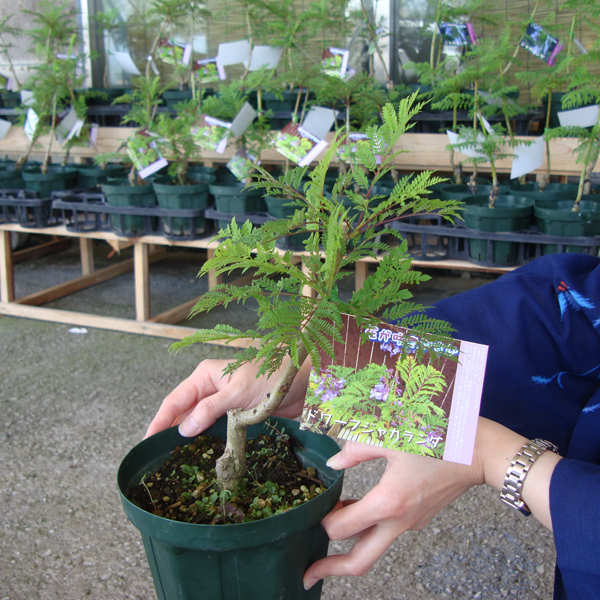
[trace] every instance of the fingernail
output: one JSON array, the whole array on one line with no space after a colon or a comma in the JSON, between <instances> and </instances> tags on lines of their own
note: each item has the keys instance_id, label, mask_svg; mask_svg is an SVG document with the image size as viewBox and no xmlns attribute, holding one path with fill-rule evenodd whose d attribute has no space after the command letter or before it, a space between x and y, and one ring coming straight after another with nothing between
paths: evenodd
<instances>
[{"instance_id":1,"label":"fingernail","mask_svg":"<svg viewBox=\"0 0 600 600\"><path fill-rule=\"evenodd\" d=\"M303 585L305 590L308 590L315 585L316 582L317 584L318 579L306 579L308 580L304 580Z\"/></svg>"},{"instance_id":2,"label":"fingernail","mask_svg":"<svg viewBox=\"0 0 600 600\"><path fill-rule=\"evenodd\" d=\"M329 458L327 462L326 461L326 466L334 470L339 468L340 459L341 457L341 453L337 453L337 454Z\"/></svg>"},{"instance_id":3,"label":"fingernail","mask_svg":"<svg viewBox=\"0 0 600 600\"><path fill-rule=\"evenodd\" d=\"M180 424L178 430L180 434L184 437L193 437L199 433L200 428L196 421L190 416L184 421Z\"/></svg>"}]
</instances>

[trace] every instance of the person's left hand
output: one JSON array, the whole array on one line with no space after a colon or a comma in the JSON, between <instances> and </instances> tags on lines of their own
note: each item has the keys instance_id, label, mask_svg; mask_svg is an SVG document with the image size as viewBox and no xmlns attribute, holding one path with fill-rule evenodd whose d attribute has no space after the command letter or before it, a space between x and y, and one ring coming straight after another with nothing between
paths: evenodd
<instances>
[{"instance_id":1,"label":"person's left hand","mask_svg":"<svg viewBox=\"0 0 600 600\"><path fill-rule=\"evenodd\" d=\"M376 458L386 458L388 467L379 482L360 500L346 500L338 503L334 510L323 519L322 524L331 540L359 538L349 553L329 556L314 563L305 573L304 584L307 590L319 580L329 576L365 575L399 535L408 530L418 530L428 524L435 515L472 486L484 483L483 468L476 456L472 467L445 461L348 441L343 450L327 462L333 469L345 469Z\"/></svg>"}]
</instances>

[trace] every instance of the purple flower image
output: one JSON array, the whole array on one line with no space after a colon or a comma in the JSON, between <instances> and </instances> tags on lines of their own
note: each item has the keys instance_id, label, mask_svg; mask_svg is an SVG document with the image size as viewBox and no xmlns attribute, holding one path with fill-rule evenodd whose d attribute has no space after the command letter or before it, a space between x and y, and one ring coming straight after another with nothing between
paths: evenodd
<instances>
[{"instance_id":1,"label":"purple flower image","mask_svg":"<svg viewBox=\"0 0 600 600\"><path fill-rule=\"evenodd\" d=\"M385 378L382 376L379 383L372 389L370 394L370 398L383 402L387 401L390 391L389 387Z\"/></svg>"},{"instance_id":2,"label":"purple flower image","mask_svg":"<svg viewBox=\"0 0 600 600\"><path fill-rule=\"evenodd\" d=\"M398 345L392 342L388 343L381 343L380 345L380 349L390 354L390 356L393 356L400 353L401 349Z\"/></svg>"},{"instance_id":3,"label":"purple flower image","mask_svg":"<svg viewBox=\"0 0 600 600\"><path fill-rule=\"evenodd\" d=\"M320 397L322 403L327 402L337 397L342 390L346 382L344 378L337 379L327 372L325 372L322 377L316 379L317 387L315 391L315 396Z\"/></svg>"}]
</instances>

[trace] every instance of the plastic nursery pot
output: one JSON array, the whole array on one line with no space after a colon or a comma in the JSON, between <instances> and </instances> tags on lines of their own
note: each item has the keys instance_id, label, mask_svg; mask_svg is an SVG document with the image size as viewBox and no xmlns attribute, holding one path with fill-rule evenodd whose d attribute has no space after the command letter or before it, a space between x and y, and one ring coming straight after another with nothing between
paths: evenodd
<instances>
[{"instance_id":1,"label":"plastic nursery pot","mask_svg":"<svg viewBox=\"0 0 600 600\"><path fill-rule=\"evenodd\" d=\"M292 217L295 211L295 206L288 205L291 201L285 198L273 196L265 196L264 199L267 206L267 211L269 215L281 219ZM283 249L300 250L305 250L304 242L311 236L308 233L292 234L276 241L276 246Z\"/></svg>"},{"instance_id":2,"label":"plastic nursery pot","mask_svg":"<svg viewBox=\"0 0 600 600\"><path fill-rule=\"evenodd\" d=\"M205 182L203 178L208 175L215 176L215 182L217 169L214 167L210 167L198 164L188 164L187 177L188 179L201 182Z\"/></svg>"},{"instance_id":3,"label":"plastic nursery pot","mask_svg":"<svg viewBox=\"0 0 600 600\"><path fill-rule=\"evenodd\" d=\"M97 187L101 184L106 182L110 179L119 179L124 178L127 174L127 170L124 166L117 164L108 164L104 169L98 166L86 165L77 166L78 175L77 176L77 183L78 187L86 189Z\"/></svg>"},{"instance_id":4,"label":"plastic nursery pot","mask_svg":"<svg viewBox=\"0 0 600 600\"><path fill-rule=\"evenodd\" d=\"M476 192L474 195L471 191L471 187L466 184L453 184L442 186L439 191L439 195L442 200L458 200L460 201L468 197L479 195L489 194L491 191L493 186L489 183L485 184L480 184L478 183L476 187ZM504 195L508 193L508 186L499 185L499 194Z\"/></svg>"},{"instance_id":5,"label":"plastic nursery pot","mask_svg":"<svg viewBox=\"0 0 600 600\"><path fill-rule=\"evenodd\" d=\"M21 170L14 170L14 165L10 166L0 166L0 189L23 189L25 185L22 176Z\"/></svg>"},{"instance_id":6,"label":"plastic nursery pot","mask_svg":"<svg viewBox=\"0 0 600 600\"><path fill-rule=\"evenodd\" d=\"M120 207L129 207L150 208L156 206L157 200L151 184L139 186L131 186L126 178L108 183L101 184L102 192L105 194L107 203L111 206ZM150 233L147 229L146 221L143 216L131 215L122 215L114 214L110 217L115 234L128 236L139 235ZM153 217L150 221L152 228L157 221Z\"/></svg>"},{"instance_id":7,"label":"plastic nursery pot","mask_svg":"<svg viewBox=\"0 0 600 600\"><path fill-rule=\"evenodd\" d=\"M529 230L534 203L533 199L508 195L500 195L496 200L494 208L489 208L489 195L476 195L463 199L464 207L462 215L466 225L472 229L487 232L499 232L524 231ZM515 264L518 258L519 242L505 242L493 241L492 246L492 256L488 256L488 240L469 239L469 252L470 258L474 263L491 264L502 266Z\"/></svg>"},{"instance_id":8,"label":"plastic nursery pot","mask_svg":"<svg viewBox=\"0 0 600 600\"><path fill-rule=\"evenodd\" d=\"M21 106L21 96L20 92L1 91L0 94L0 98L1 106L8 109L12 108L16 108Z\"/></svg>"},{"instance_id":9,"label":"plastic nursery pot","mask_svg":"<svg viewBox=\"0 0 600 600\"><path fill-rule=\"evenodd\" d=\"M553 183L548 183L545 187L543 191L540 190L538 181L533 183L511 185L509 188L509 193L519 196L532 198L536 203L540 201L547 202L563 200L575 200L579 186L573 184Z\"/></svg>"},{"instance_id":10,"label":"plastic nursery pot","mask_svg":"<svg viewBox=\"0 0 600 600\"><path fill-rule=\"evenodd\" d=\"M534 213L536 217L538 230L542 233L555 236L566 237L588 237L600 235L600 202L584 200L579 203L579 211L572 211L574 201L570 200L543 203L541 202L535 204ZM585 252L584 246L568 245L562 248L563 252L572 253ZM550 254L558 252L558 246L553 244L543 244L543 254Z\"/></svg>"},{"instance_id":11,"label":"plastic nursery pot","mask_svg":"<svg viewBox=\"0 0 600 600\"><path fill-rule=\"evenodd\" d=\"M238 182L225 185L213 184L208 187L215 200L215 209L220 212L239 214L244 214L262 212L266 212L266 205L261 195L261 191L257 189L245 189L245 183Z\"/></svg>"},{"instance_id":12,"label":"plastic nursery pot","mask_svg":"<svg viewBox=\"0 0 600 600\"><path fill-rule=\"evenodd\" d=\"M317 584L307 592L303 589L302 578L309 565L327 555L328 538L320 523L321 519L332 510L341 494L343 474L327 468L325 462L340 449L333 438L301 430L297 422L278 418L276 422L303 445L298 454L302 463L314 467L328 489L312 500L284 513L259 521L229 525L201 525L172 521L144 511L126 499L128 491L147 473L155 471L169 456L175 447L192 441L180 436L176 427L161 432L143 441L130 451L121 464L118 473L118 485L125 513L141 534L159 600L317 600L321 593L321 585ZM206 432L224 438L226 434L226 417L222 417ZM257 437L259 433L272 433L264 424L248 427L248 438Z\"/></svg>"},{"instance_id":13,"label":"plastic nursery pot","mask_svg":"<svg viewBox=\"0 0 600 600\"><path fill-rule=\"evenodd\" d=\"M171 185L154 181L152 184L159 206L165 209L201 209L208 207L208 182L189 185ZM206 230L204 216L199 216L192 219L179 217L162 218L163 225L165 233L175 236L189 236L192 230L196 233L202 233ZM214 181L214 176L204 176L209 180Z\"/></svg>"},{"instance_id":14,"label":"plastic nursery pot","mask_svg":"<svg viewBox=\"0 0 600 600\"><path fill-rule=\"evenodd\" d=\"M52 192L71 189L76 186L77 174L77 170L74 168L54 166L49 166L47 174L42 173L40 167L37 166L33 167L25 167L21 169L23 179L25 183L25 189L38 192L41 198L49 198Z\"/></svg>"},{"instance_id":15,"label":"plastic nursery pot","mask_svg":"<svg viewBox=\"0 0 600 600\"><path fill-rule=\"evenodd\" d=\"M176 104L180 102L184 102L192 99L192 89L186 90L170 90L163 92L162 97L166 104L167 108L174 108Z\"/></svg>"}]
</instances>

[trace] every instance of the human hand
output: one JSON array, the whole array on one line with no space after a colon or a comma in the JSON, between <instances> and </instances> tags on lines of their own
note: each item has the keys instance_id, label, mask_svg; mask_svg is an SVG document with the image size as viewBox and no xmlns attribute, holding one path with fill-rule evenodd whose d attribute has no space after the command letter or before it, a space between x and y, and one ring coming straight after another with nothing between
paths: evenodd
<instances>
[{"instance_id":1,"label":"human hand","mask_svg":"<svg viewBox=\"0 0 600 600\"><path fill-rule=\"evenodd\" d=\"M418 530L427 525L435 515L472 486L484 483L483 469L477 453L472 466L461 465L445 461L348 441L342 451L330 459L328 465L335 469L345 469L376 458L385 458L387 462L386 470L379 482L359 501L351 499L339 502L332 512L321 521L331 540L359 538L349 553L329 556L314 563L305 573L304 584L307 590L319 580L328 576L365 575L399 535L408 530Z\"/></svg>"},{"instance_id":2,"label":"human hand","mask_svg":"<svg viewBox=\"0 0 600 600\"><path fill-rule=\"evenodd\" d=\"M233 408L246 409L256 406L270 390L277 377L277 373L270 377L264 376L256 378L257 370L256 365L249 363L242 366L232 376L222 374L228 360L210 359L201 362L192 374L182 382L166 397L145 434L145 438L174 425L179 425L181 434L186 437L193 437L212 425L218 418ZM308 359L298 374L285 398L274 414L283 417L295 418L301 413L308 381L309 363Z\"/></svg>"}]
</instances>

